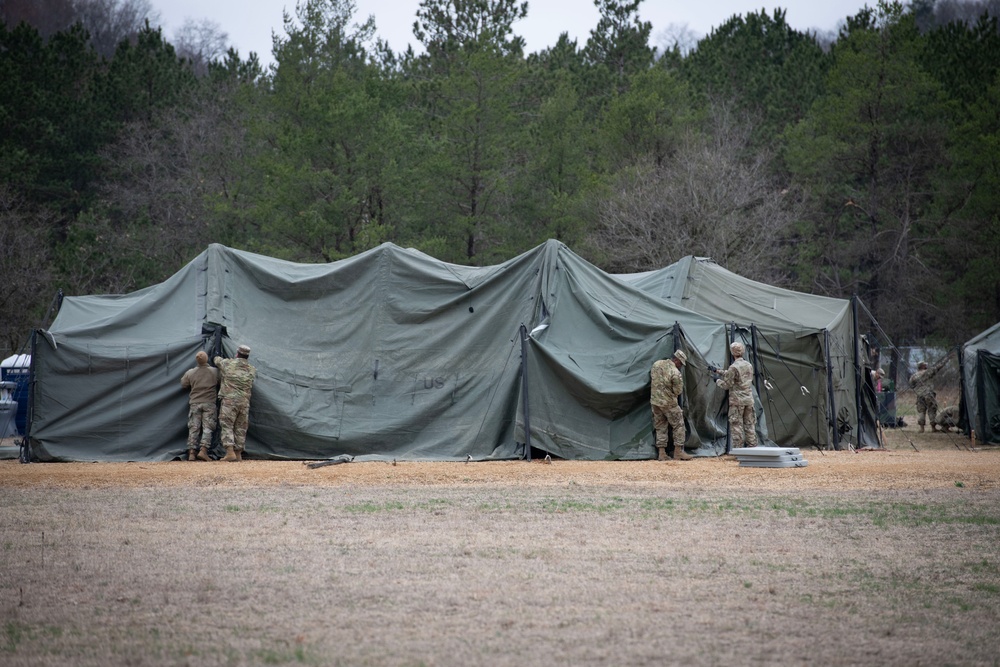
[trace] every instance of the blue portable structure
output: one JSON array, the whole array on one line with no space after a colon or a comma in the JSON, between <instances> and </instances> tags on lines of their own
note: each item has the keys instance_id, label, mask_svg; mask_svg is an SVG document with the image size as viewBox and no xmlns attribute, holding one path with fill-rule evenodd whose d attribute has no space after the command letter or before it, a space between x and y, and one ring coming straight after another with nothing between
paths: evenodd
<instances>
[{"instance_id":1,"label":"blue portable structure","mask_svg":"<svg viewBox=\"0 0 1000 667\"><path fill-rule=\"evenodd\" d=\"M17 354L6 358L0 362L0 381L14 383L7 388L10 392L10 400L16 401L17 405L14 417L14 423L18 435L24 435L26 431L30 386L30 372L31 356L27 354Z\"/></svg>"}]
</instances>

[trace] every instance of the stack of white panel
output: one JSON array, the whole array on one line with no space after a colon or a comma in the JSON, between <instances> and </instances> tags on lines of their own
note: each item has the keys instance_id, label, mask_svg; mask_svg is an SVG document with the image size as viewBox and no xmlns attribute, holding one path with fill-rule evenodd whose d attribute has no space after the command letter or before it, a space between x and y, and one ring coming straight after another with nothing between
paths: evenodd
<instances>
[{"instance_id":1,"label":"stack of white panel","mask_svg":"<svg viewBox=\"0 0 1000 667\"><path fill-rule=\"evenodd\" d=\"M759 446L750 448L733 448L730 453L738 459L741 467L757 467L780 468L805 467L808 463L803 457L799 448L791 447L767 447Z\"/></svg>"}]
</instances>

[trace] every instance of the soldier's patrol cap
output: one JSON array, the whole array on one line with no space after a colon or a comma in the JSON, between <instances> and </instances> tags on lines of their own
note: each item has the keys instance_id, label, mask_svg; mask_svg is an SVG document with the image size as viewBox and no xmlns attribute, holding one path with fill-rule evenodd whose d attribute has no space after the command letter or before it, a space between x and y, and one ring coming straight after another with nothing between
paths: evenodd
<instances>
[{"instance_id":1,"label":"soldier's patrol cap","mask_svg":"<svg viewBox=\"0 0 1000 667\"><path fill-rule=\"evenodd\" d=\"M251 349L248 345L242 344L238 347L237 352L239 355L249 356Z\"/></svg>"},{"instance_id":2,"label":"soldier's patrol cap","mask_svg":"<svg viewBox=\"0 0 1000 667\"><path fill-rule=\"evenodd\" d=\"M685 352L681 350L675 351L673 356L683 364L686 364L687 356Z\"/></svg>"}]
</instances>

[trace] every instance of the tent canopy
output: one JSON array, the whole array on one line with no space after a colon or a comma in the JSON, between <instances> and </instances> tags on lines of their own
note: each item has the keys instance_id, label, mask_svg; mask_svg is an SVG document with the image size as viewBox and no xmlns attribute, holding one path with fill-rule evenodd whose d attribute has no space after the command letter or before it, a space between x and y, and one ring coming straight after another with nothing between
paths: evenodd
<instances>
[{"instance_id":1,"label":"tent canopy","mask_svg":"<svg viewBox=\"0 0 1000 667\"><path fill-rule=\"evenodd\" d=\"M770 330L806 334L820 330L837 328L849 315L850 300L813 295L786 289L751 280L729 271L708 258L686 256L677 262L660 270L634 274L623 274L618 277L661 299L720 321L752 322L759 328Z\"/></svg>"},{"instance_id":2,"label":"tent canopy","mask_svg":"<svg viewBox=\"0 0 1000 667\"><path fill-rule=\"evenodd\" d=\"M856 300L817 296L777 287L736 275L707 258L688 256L658 271L617 276L655 297L729 325L729 337L744 342L761 381L757 388L764 401L772 438L780 444L797 445L839 446L845 441L855 445L878 446L875 394L864 368L867 356L861 353ZM717 366L726 360L709 355Z\"/></svg>"},{"instance_id":3,"label":"tent canopy","mask_svg":"<svg viewBox=\"0 0 1000 667\"><path fill-rule=\"evenodd\" d=\"M727 396L710 380L707 365L726 365L729 340L744 339L756 368L760 439L787 445L837 446L842 438L869 445L856 321L851 301L810 296L751 281L731 273L708 260L689 257L660 271L629 276L607 275L554 240L503 263L483 268L454 265L388 243L348 259L327 264L300 264L213 245L164 282L127 295L66 297L50 329L37 332L33 343L30 439L33 457L40 460L166 460L184 453L188 399L178 380L200 350L232 357L238 344L249 344L258 374L251 403L247 453L275 459L315 459L347 454L364 459L459 460L530 457L532 449L569 459L642 459L656 456L649 406L649 370L653 362L683 348L690 359L684 369L689 451L705 456L727 452Z\"/></svg>"},{"instance_id":4,"label":"tent canopy","mask_svg":"<svg viewBox=\"0 0 1000 667\"><path fill-rule=\"evenodd\" d=\"M983 442L1000 443L1000 322L966 342L961 349L961 388L960 407L961 417L960 426L968 433L970 429L975 430L977 438Z\"/></svg>"},{"instance_id":5,"label":"tent canopy","mask_svg":"<svg viewBox=\"0 0 1000 667\"><path fill-rule=\"evenodd\" d=\"M165 282L127 295L66 297L52 327L36 336L33 360L34 386L30 444L38 460L165 460L180 455L185 448L187 397L178 380L201 349L231 357L239 344L248 344L258 373L251 403L247 450L250 455L282 459L314 459L346 454L364 458L446 460L519 458L529 453L525 444L568 459L636 459L656 455L648 408L650 364L680 347L688 352L693 368L705 368L702 354L721 355L726 345L724 324L659 299L605 274L554 240L501 264L479 268L451 265L389 243L349 259L327 264L299 264L213 245ZM708 455L725 452L725 396L702 373L687 371L690 448Z\"/></svg>"}]
</instances>

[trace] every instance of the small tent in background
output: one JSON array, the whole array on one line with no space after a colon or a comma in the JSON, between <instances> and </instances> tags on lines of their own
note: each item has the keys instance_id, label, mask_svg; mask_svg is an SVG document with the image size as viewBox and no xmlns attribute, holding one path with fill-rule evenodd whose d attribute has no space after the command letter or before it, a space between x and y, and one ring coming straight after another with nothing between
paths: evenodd
<instances>
[{"instance_id":1,"label":"small tent in background","mask_svg":"<svg viewBox=\"0 0 1000 667\"><path fill-rule=\"evenodd\" d=\"M841 299L806 294L761 283L734 274L709 259L688 256L658 271L617 276L657 298L727 324L729 337L744 342L758 374L757 390L763 401L772 439L779 444L789 446L879 446L876 393L869 372L878 366L878 359L871 359L872 341L877 338L877 325L857 299ZM727 360L708 355L709 360L720 365ZM891 345L884 339L881 346Z\"/></svg>"},{"instance_id":2,"label":"small tent in background","mask_svg":"<svg viewBox=\"0 0 1000 667\"><path fill-rule=\"evenodd\" d=\"M248 344L258 373L251 403L247 450L250 456L280 459L316 459L348 454L361 458L428 460L510 459L530 456L532 447L568 459L643 459L656 455L648 405L651 363L681 347L689 354L687 408L691 430L689 451L712 456L726 451L725 395L705 376L703 353L717 359L726 348L725 325L624 283L600 271L554 240L501 264L482 268L453 265L389 244L331 264L298 264L213 245L165 282L127 295L66 297L53 324L33 337L33 408L28 441L35 460L169 460L185 450L187 398L178 381L198 350L231 356L239 344Z\"/></svg>"},{"instance_id":3,"label":"small tent in background","mask_svg":"<svg viewBox=\"0 0 1000 667\"><path fill-rule=\"evenodd\" d=\"M1000 323L998 323L968 341L961 347L960 354L961 387L960 408L961 417L960 426L967 434L971 430L975 431L977 440L989 443L1000 443Z\"/></svg>"}]
</instances>

